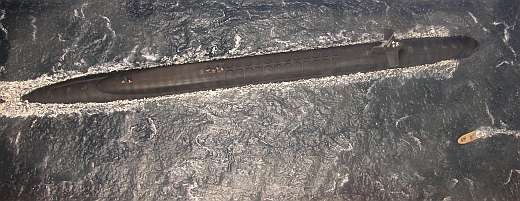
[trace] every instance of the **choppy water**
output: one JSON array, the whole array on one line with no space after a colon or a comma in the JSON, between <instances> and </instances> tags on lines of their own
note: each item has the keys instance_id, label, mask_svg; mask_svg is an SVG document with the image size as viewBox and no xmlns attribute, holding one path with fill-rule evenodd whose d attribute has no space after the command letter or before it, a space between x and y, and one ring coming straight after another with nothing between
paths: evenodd
<instances>
[{"instance_id":1,"label":"choppy water","mask_svg":"<svg viewBox=\"0 0 520 201\"><path fill-rule=\"evenodd\" d=\"M64 200L68 199L147 200L429 200L519 200L520 192L518 132L520 128L520 69L518 65L520 8L514 0L434 1L312 1L300 0L268 1L208 1L130 0L20 1L9 0L0 2L0 67L0 98L7 102L0 104L0 192L10 200ZM473 57L459 61L448 61L426 66L285 83L261 85L132 101L124 101L105 104L42 105L21 102L18 97L34 88L72 77L121 69L142 68L167 63L178 63L358 43L382 39L382 28L394 28L400 37L467 35L479 40L481 48ZM482 138L468 145L458 145L456 140L461 134L476 129Z\"/></svg>"}]
</instances>

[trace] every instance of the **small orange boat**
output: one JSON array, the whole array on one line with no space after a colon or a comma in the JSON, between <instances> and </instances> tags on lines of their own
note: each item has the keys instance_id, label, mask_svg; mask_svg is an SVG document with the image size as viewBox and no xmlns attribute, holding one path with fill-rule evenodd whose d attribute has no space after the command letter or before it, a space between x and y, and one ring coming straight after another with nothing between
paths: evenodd
<instances>
[{"instance_id":1,"label":"small orange boat","mask_svg":"<svg viewBox=\"0 0 520 201\"><path fill-rule=\"evenodd\" d=\"M472 142L480 138L479 137L477 134L477 130L475 130L470 132L469 132L459 137L457 141L459 145L460 144L467 144Z\"/></svg>"}]
</instances>

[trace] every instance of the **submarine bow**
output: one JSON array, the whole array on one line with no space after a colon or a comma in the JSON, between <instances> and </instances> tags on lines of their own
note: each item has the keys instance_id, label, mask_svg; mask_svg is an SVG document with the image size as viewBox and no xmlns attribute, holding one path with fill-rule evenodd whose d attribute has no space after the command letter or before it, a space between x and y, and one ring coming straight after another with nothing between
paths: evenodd
<instances>
[{"instance_id":1,"label":"submarine bow","mask_svg":"<svg viewBox=\"0 0 520 201\"><path fill-rule=\"evenodd\" d=\"M39 88L23 96L22 99L31 102L50 103L108 102L117 100L134 99L222 88L236 87L251 84L257 84L288 81L337 75L342 75L361 72L367 72L395 68L400 68L433 63L444 60L466 58L473 54L478 47L478 43L475 39L465 36L414 38L398 40L388 39L384 41L317 49L226 59L203 62L121 71L90 75L72 79Z\"/></svg>"}]
</instances>

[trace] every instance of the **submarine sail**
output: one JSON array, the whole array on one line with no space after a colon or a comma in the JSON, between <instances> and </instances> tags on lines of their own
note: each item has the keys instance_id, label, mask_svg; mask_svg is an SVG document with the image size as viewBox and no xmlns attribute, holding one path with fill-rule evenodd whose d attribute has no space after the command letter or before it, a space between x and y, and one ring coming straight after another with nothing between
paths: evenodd
<instances>
[{"instance_id":1,"label":"submarine sail","mask_svg":"<svg viewBox=\"0 0 520 201\"><path fill-rule=\"evenodd\" d=\"M475 39L465 36L413 38L396 40L392 39L384 41L327 48L251 56L177 65L95 74L68 80L39 88L23 96L22 99L30 102L51 103L108 102L118 100L133 99L224 88L236 87L245 85L287 81L364 72L429 64L448 59L460 59L468 57L476 51L478 43Z\"/></svg>"}]
</instances>

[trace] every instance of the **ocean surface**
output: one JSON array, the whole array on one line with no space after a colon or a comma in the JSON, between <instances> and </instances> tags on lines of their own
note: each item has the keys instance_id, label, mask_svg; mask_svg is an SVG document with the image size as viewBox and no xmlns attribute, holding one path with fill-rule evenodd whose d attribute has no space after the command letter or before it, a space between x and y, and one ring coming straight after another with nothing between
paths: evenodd
<instances>
[{"instance_id":1,"label":"ocean surface","mask_svg":"<svg viewBox=\"0 0 520 201\"><path fill-rule=\"evenodd\" d=\"M432 0L426 1L338 0L196 0L192 1L150 0L1 0L0 5L0 98L6 102L0 104L0 197L4 200L354 200L520 200L520 24L520 3L515 0ZM235 57L381 41L384 29L394 29L397 38L467 35L479 41L479 50L469 58L407 68L271 84L266 84L110 103L42 104L21 101L19 97L38 87L88 74ZM474 130L479 139L464 145L457 144L458 137Z\"/></svg>"}]
</instances>

